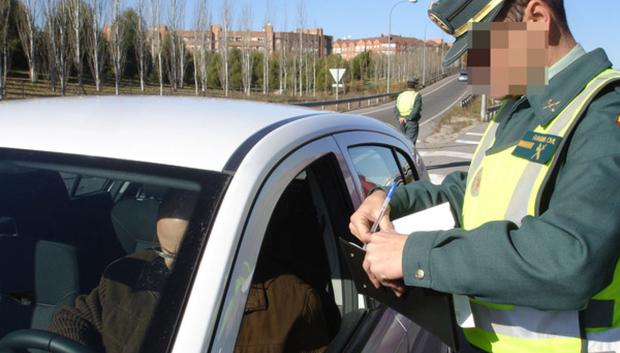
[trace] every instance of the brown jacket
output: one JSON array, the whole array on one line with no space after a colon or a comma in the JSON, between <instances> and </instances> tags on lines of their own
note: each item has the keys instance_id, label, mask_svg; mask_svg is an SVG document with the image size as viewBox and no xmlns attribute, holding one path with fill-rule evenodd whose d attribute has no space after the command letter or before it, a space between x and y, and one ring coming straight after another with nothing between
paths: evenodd
<instances>
[{"instance_id":1,"label":"brown jacket","mask_svg":"<svg viewBox=\"0 0 620 353\"><path fill-rule=\"evenodd\" d=\"M109 265L96 288L90 294L77 297L74 307L63 306L54 316L48 329L105 353L135 353L139 351L160 295L161 290L169 271L162 260L151 250L138 252L118 260ZM251 286L235 353L321 352L329 341L320 302L316 293L312 288L293 275L282 275Z\"/></svg>"}]
</instances>

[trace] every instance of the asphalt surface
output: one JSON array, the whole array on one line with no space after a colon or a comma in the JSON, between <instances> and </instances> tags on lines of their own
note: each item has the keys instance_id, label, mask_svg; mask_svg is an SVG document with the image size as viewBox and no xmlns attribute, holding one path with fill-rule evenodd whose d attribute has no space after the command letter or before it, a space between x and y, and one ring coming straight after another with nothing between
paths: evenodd
<instances>
[{"instance_id":1,"label":"asphalt surface","mask_svg":"<svg viewBox=\"0 0 620 353\"><path fill-rule=\"evenodd\" d=\"M457 74L436 83L422 90L423 106L422 117L420 123L420 135L418 139L417 149L422 157L427 168L431 179L435 183L440 183L446 175L454 171L467 171L471 159L484 131L485 124L478 124L465 130L455 140L448 140L438 144L426 146L423 142L425 138L433 132L435 127L444 115L468 95L467 83L457 82ZM392 125L398 128L398 123L393 113L394 101L380 106L354 111L356 113L373 117Z\"/></svg>"}]
</instances>

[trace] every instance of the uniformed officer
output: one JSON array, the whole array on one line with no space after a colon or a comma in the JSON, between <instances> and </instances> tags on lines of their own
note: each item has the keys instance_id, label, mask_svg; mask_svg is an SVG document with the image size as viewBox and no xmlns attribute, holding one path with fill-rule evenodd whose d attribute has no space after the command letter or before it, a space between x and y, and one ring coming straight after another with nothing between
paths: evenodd
<instances>
[{"instance_id":1,"label":"uniformed officer","mask_svg":"<svg viewBox=\"0 0 620 353\"><path fill-rule=\"evenodd\" d=\"M612 66L602 48L586 53L573 37L566 20L563 0L439 0L428 10L432 20L458 39L444 60L445 64L455 62L469 47L468 64L472 81L489 86L491 93L507 95L502 109L489 125L467 172L449 174L440 186L423 181L401 187L397 190L381 223L381 232L370 235L369 230L385 197L380 189L370 194L351 218L350 230L368 246L364 267L374 284L388 286L402 292L403 284L469 296L476 327L463 330L471 350L506 353L551 352L571 353L590 352L620 352L620 144L620 72L610 70ZM449 202L459 226L449 231L420 232L407 235L395 234L389 220L442 203ZM547 70L533 70L522 62L542 55ZM535 41L546 48L532 52ZM544 85L538 85L542 72Z\"/></svg>"},{"instance_id":2,"label":"uniformed officer","mask_svg":"<svg viewBox=\"0 0 620 353\"><path fill-rule=\"evenodd\" d=\"M399 122L401 130L412 142L415 146L418 137L419 129L419 121L421 117L422 105L422 97L420 93L415 90L417 86L418 82L415 78L407 81L407 89L401 93L397 98L394 113Z\"/></svg>"}]
</instances>

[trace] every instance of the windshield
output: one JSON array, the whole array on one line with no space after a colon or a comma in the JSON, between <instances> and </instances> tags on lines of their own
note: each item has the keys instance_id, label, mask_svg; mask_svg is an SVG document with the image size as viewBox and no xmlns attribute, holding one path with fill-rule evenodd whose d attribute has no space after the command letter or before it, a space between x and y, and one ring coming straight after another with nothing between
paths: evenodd
<instances>
[{"instance_id":1,"label":"windshield","mask_svg":"<svg viewBox=\"0 0 620 353\"><path fill-rule=\"evenodd\" d=\"M146 335L170 341L192 278L192 271L207 241L211 223L228 178L225 174L141 163L95 158L0 149L0 281L0 337L25 329L40 329L77 342L99 351L114 345L114 340L126 343L117 351L138 352ZM160 299L170 302L164 310L159 309ZM155 326L150 324L154 317L161 319ZM19 331L34 336L36 331ZM173 279L175 286L165 285Z\"/></svg>"}]
</instances>

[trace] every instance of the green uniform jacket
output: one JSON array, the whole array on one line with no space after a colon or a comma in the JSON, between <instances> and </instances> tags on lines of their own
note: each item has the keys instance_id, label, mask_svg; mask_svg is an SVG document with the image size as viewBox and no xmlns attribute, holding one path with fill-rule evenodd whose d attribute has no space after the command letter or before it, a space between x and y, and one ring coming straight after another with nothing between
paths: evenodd
<instances>
[{"instance_id":1,"label":"green uniform jacket","mask_svg":"<svg viewBox=\"0 0 620 353\"><path fill-rule=\"evenodd\" d=\"M470 231L458 230L413 233L407 240L403 255L403 268L406 284L451 293L475 296L490 302L526 306L544 310L579 310L586 306L590 298L610 283L620 250L620 88L608 87L590 105L570 139L565 153L560 157L559 168L546 190L539 217L524 217L521 228L509 221L490 222ZM603 50L598 49L583 56L555 76L543 94L522 96L512 109L501 116L495 144L488 153L516 144L525 133L532 130L539 124L546 124L573 99L590 80L611 65ZM399 188L390 204L392 219L448 201L460 223L467 176L465 172L451 173L438 187L426 181ZM424 271L424 278L415 278L418 268Z\"/></svg>"},{"instance_id":2,"label":"green uniform jacket","mask_svg":"<svg viewBox=\"0 0 620 353\"><path fill-rule=\"evenodd\" d=\"M422 95L420 92L416 97L414 104L414 106L412 112L409 116L405 117L407 121L412 121L417 122L419 121L421 117L422 105ZM394 115L397 119L401 117L399 111L397 107L395 107L394 110Z\"/></svg>"}]
</instances>

